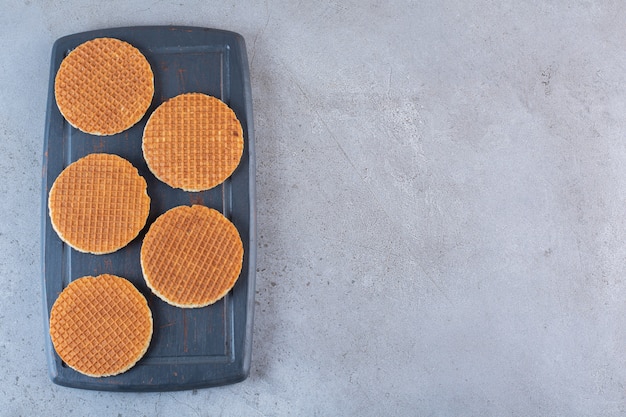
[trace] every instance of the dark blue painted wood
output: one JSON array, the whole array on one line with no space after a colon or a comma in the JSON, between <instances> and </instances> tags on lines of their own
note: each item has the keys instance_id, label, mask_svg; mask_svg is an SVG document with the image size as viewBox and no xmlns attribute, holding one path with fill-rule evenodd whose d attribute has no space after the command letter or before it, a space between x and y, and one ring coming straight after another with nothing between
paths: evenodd
<instances>
[{"instance_id":1,"label":"dark blue painted wood","mask_svg":"<svg viewBox=\"0 0 626 417\"><path fill-rule=\"evenodd\" d=\"M256 264L255 167L252 103L248 64L244 39L236 33L212 29L189 27L129 27L99 30L76 34L59 39L53 46L46 121L42 178L42 267L46 348L50 377L55 384L78 388L117 391L160 391L199 388L233 383L246 379L250 367ZM141 242L150 224L161 214L174 206L201 204L220 210L236 225L244 244L244 258L242 272L233 290L222 300L211 306L198 309L180 309L166 304L151 293L143 280L139 260ZM85 376L66 366L54 351L48 332L49 313L58 295L69 282L85 275L97 275L110 272L128 279L146 296L154 317L154 334L148 351L133 369L118 376L99 378ZM57 176L70 163L93 152L113 153L128 159L146 180L152 203L147 225L137 238L126 247L110 255L90 255L75 251L61 241L51 227L47 206L48 192ZM141 151L141 139L144 126L151 112L165 100L184 92L200 92L219 97L234 110L242 125L244 133L244 153L239 167L225 183L209 191L192 193L172 188L157 180L148 169ZM63 58L79 44L98 37L114 37L128 42L138 48L150 63L155 76L155 96L146 116L135 126L117 135L102 137L89 135L72 128L60 114L54 98L54 78Z\"/></svg>"}]
</instances>

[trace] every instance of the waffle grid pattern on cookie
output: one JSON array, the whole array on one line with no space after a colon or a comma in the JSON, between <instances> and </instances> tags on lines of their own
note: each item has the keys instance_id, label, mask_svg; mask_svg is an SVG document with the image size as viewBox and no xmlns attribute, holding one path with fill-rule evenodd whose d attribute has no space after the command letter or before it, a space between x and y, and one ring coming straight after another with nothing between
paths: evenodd
<instances>
[{"instance_id":1,"label":"waffle grid pattern on cookie","mask_svg":"<svg viewBox=\"0 0 626 417\"><path fill-rule=\"evenodd\" d=\"M243 130L234 112L225 104L217 98L198 93L190 93L177 96L167 101L157 108L148 121L145 127L142 144L144 155L150 169L160 180L173 187L189 191L200 191L210 189L221 183L232 174L239 163L243 152Z\"/></svg>"},{"instance_id":2,"label":"waffle grid pattern on cookie","mask_svg":"<svg viewBox=\"0 0 626 417\"><path fill-rule=\"evenodd\" d=\"M101 275L97 277L83 277L71 282L59 296L52 309L50 317L50 333L55 350L66 364L77 371L90 376L107 376L119 374L131 368L145 353L151 340L153 325L151 312L143 295L127 280L111 275Z\"/></svg>"},{"instance_id":3,"label":"waffle grid pattern on cookie","mask_svg":"<svg viewBox=\"0 0 626 417\"><path fill-rule=\"evenodd\" d=\"M161 216L155 221L146 235L141 251L141 263L145 279L149 287L162 299L170 304L180 307L201 307L211 304L220 299L233 287L241 271L243 255L243 244L235 226L217 211L203 206L195 205L191 207L182 206L172 209Z\"/></svg>"},{"instance_id":4,"label":"waffle grid pattern on cookie","mask_svg":"<svg viewBox=\"0 0 626 417\"><path fill-rule=\"evenodd\" d=\"M128 43L113 38L98 38L80 45L69 54L62 62L55 80L55 95L58 106L61 112L71 125L87 133L98 135L111 135L128 129L142 118L151 103L154 92L154 77L148 62L140 51Z\"/></svg>"},{"instance_id":5,"label":"waffle grid pattern on cookie","mask_svg":"<svg viewBox=\"0 0 626 417\"><path fill-rule=\"evenodd\" d=\"M150 199L147 194L147 184L130 162L116 155L108 154L91 154L68 166L57 178L50 192L49 199L50 215L53 227L61 239L77 250L97 254L110 253L126 245L135 238L144 226L150 209Z\"/></svg>"}]
</instances>

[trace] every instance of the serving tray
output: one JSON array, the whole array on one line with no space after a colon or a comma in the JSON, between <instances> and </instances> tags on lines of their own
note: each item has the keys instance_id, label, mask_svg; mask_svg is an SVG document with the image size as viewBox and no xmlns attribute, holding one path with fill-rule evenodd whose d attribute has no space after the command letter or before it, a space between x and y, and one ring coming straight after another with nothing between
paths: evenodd
<instances>
[{"instance_id":1,"label":"serving tray","mask_svg":"<svg viewBox=\"0 0 626 417\"><path fill-rule=\"evenodd\" d=\"M46 352L51 380L56 384L78 388L117 391L162 391L201 388L238 382L246 378L250 369L256 263L255 191L255 169L252 103L248 64L244 39L236 33L220 30L194 27L159 26L104 29L70 35L57 40L53 45L44 142L42 186L42 267ZM142 277L139 254L142 240L149 226L157 217L174 206L200 204L219 210L237 227L244 245L243 269L237 283L224 299L210 306L196 309L182 309L168 305L150 292ZM154 330L150 346L145 356L130 370L117 376L98 378L89 377L75 371L64 364L54 350L49 334L49 316L52 306L60 293L71 281L86 275L96 276L104 273L118 275L131 281L146 298L153 314ZM67 165L88 154L96 152L113 153L129 160L146 180L151 201L150 213L144 230L129 245L112 254L94 255L78 252L62 242L52 228L48 212L48 193L55 179ZM142 133L148 117L165 100L185 92L199 92L218 97L233 109L242 125L244 134L244 151L240 164L231 177L221 185L204 192L187 192L170 187L156 179L148 169L141 150ZM98 37L113 37L127 42L138 48L146 57L154 72L155 93L151 106L141 121L128 130L113 136L92 136L73 128L60 113L54 98L54 78L64 57L79 44Z\"/></svg>"}]
</instances>

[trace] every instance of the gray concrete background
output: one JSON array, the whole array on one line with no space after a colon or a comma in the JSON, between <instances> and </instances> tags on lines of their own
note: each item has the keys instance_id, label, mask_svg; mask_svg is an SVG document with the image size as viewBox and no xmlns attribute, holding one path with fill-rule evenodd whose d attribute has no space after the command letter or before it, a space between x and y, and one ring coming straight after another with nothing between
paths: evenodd
<instances>
[{"instance_id":1,"label":"gray concrete background","mask_svg":"<svg viewBox=\"0 0 626 417\"><path fill-rule=\"evenodd\" d=\"M618 1L376 1L315 2L265 1L245 2L113 0L107 2L0 0L0 98L0 314L0 415L221 416L457 415L478 416L616 416L626 414L626 9ZM84 30L144 24L182 24L234 30L245 36L251 65L258 157L258 202L259 248L253 362L250 378L243 383L214 389L158 394L119 394L65 389L48 381L44 352L40 273L40 183L42 143L51 44L59 37Z\"/></svg>"}]
</instances>

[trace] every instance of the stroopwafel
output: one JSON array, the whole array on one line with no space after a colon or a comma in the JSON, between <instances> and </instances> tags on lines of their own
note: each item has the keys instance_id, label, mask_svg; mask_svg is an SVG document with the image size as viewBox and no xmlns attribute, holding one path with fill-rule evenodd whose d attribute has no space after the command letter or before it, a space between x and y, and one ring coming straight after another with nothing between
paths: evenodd
<instances>
[{"instance_id":1,"label":"stroopwafel","mask_svg":"<svg viewBox=\"0 0 626 417\"><path fill-rule=\"evenodd\" d=\"M52 308L50 316L50 334L54 348L60 357L68 366L86 375L97 377L117 375L130 369L146 353L152 336L153 326L152 314L143 295L128 280L112 275L101 275L97 277L82 277L70 283L61 293Z\"/></svg>"},{"instance_id":2,"label":"stroopwafel","mask_svg":"<svg viewBox=\"0 0 626 417\"><path fill-rule=\"evenodd\" d=\"M56 179L50 191L48 202L52 226L62 240L78 251L98 254L111 253L125 246L136 237L144 226L148 216L150 207L150 199L147 193L147 183L130 162L116 155L100 153L95 153L80 159L66 167Z\"/></svg>"},{"instance_id":3,"label":"stroopwafel","mask_svg":"<svg viewBox=\"0 0 626 417\"><path fill-rule=\"evenodd\" d=\"M203 191L214 187L230 176L239 164L243 151L243 129L232 109L218 99L201 93L187 93L175 97L161 104L150 117L144 129L142 145L144 156L149 168L157 178L174 188L180 188L186 191Z\"/></svg>"},{"instance_id":4,"label":"stroopwafel","mask_svg":"<svg viewBox=\"0 0 626 417\"><path fill-rule=\"evenodd\" d=\"M96 135L111 135L124 131L138 122L146 112L152 100L154 92L154 76L148 61L138 49L123 41L111 38L97 38L81 44L69 53L62 62L55 78L55 96L60 112L71 125L84 132Z\"/></svg>"},{"instance_id":5,"label":"stroopwafel","mask_svg":"<svg viewBox=\"0 0 626 417\"><path fill-rule=\"evenodd\" d=\"M156 219L145 236L141 250L141 265L144 278L154 293L169 304L184 308L202 307L213 303L225 296L238 279L242 267L243 253L243 245L236 227L218 211L199 205L174 207Z\"/></svg>"}]
</instances>

